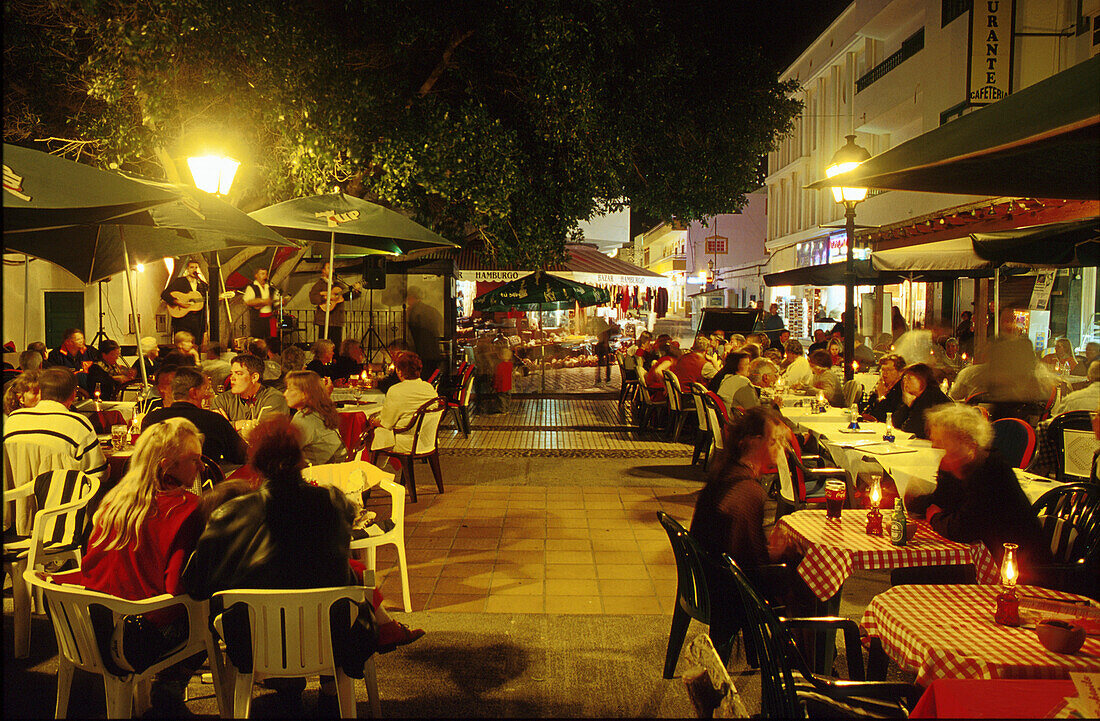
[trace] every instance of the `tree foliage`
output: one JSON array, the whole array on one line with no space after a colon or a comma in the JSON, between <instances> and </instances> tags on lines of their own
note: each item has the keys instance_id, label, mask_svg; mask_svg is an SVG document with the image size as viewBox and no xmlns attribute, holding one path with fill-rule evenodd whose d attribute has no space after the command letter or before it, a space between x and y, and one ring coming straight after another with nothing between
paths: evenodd
<instances>
[{"instance_id":1,"label":"tree foliage","mask_svg":"<svg viewBox=\"0 0 1100 721\"><path fill-rule=\"evenodd\" d=\"M312 2L265 0L5 0L4 138L11 143L51 138L70 141L59 147L97 164L162 177L171 160L193 152L205 142L246 160L241 205L247 208L323 191L339 183L345 191L401 210L450 238L478 238L498 260L536 266L556 260L581 219L626 205L654 217L690 220L741 208L746 193L760 186L759 160L790 127L799 105L747 44L727 42L670 10L661 0L499 0L483 2L436 0Z\"/></svg>"}]
</instances>

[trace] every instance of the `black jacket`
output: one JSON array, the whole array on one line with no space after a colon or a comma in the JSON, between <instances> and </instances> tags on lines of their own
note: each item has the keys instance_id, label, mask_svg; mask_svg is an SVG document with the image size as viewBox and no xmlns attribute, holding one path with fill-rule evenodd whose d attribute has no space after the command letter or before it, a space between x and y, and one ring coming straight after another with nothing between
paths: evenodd
<instances>
[{"instance_id":1,"label":"black jacket","mask_svg":"<svg viewBox=\"0 0 1100 721\"><path fill-rule=\"evenodd\" d=\"M961 480L942 470L937 477L937 487L933 493L911 499L907 509L914 514L923 514L931 504L943 510L929 521L933 529L948 539L963 543L981 541L1000 564L1004 542L1018 543L1021 571L1051 562L1050 549L1043 540L1040 524L1012 469L994 450Z\"/></svg>"},{"instance_id":2,"label":"black jacket","mask_svg":"<svg viewBox=\"0 0 1100 721\"><path fill-rule=\"evenodd\" d=\"M895 428L915 435L919 438L927 439L928 435L926 427L925 418L927 411L936 406L954 402L946 396L938 386L930 385L919 397L914 400L912 406L907 406L904 402L900 402L894 413L893 421ZM895 387L900 386L903 381L899 381Z\"/></svg>"},{"instance_id":3,"label":"black jacket","mask_svg":"<svg viewBox=\"0 0 1100 721\"><path fill-rule=\"evenodd\" d=\"M899 379L889 390L884 398L880 399L876 399L866 408L864 412L871 415L879 422L885 422L888 413L894 413L903 405L902 392L903 382ZM899 422L895 417L895 423Z\"/></svg>"},{"instance_id":4,"label":"black jacket","mask_svg":"<svg viewBox=\"0 0 1100 721\"><path fill-rule=\"evenodd\" d=\"M182 575L183 586L193 598L204 599L219 591L235 589L317 588L352 585L356 582L349 566L351 531L356 511L341 492L329 486L313 486L300 479L287 485L265 482L260 490L228 501L213 512Z\"/></svg>"},{"instance_id":5,"label":"black jacket","mask_svg":"<svg viewBox=\"0 0 1100 721\"><path fill-rule=\"evenodd\" d=\"M246 460L246 445L231 423L220 414L198 407L191 403L177 400L168 408L161 407L147 413L141 422L143 431L151 425L175 417L182 417L193 422L203 435L202 454L217 463L244 464Z\"/></svg>"}]
</instances>

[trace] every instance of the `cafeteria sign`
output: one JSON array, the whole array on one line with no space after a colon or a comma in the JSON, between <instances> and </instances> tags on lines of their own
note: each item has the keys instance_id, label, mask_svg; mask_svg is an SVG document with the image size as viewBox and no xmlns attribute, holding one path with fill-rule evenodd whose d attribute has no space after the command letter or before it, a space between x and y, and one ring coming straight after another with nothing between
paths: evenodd
<instances>
[{"instance_id":1,"label":"cafeteria sign","mask_svg":"<svg viewBox=\"0 0 1100 721\"><path fill-rule=\"evenodd\" d=\"M1001 99L1011 92L1015 6L1015 0L974 0L970 24L967 90L967 99L971 105L986 105Z\"/></svg>"}]
</instances>

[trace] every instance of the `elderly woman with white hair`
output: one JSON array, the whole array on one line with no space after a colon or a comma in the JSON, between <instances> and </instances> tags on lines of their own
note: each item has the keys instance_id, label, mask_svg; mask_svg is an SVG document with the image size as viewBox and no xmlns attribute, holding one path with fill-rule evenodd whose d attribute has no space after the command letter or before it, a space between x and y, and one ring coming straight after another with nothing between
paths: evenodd
<instances>
[{"instance_id":1,"label":"elderly woman with white hair","mask_svg":"<svg viewBox=\"0 0 1100 721\"><path fill-rule=\"evenodd\" d=\"M159 346L156 337L147 336L140 339L139 346L141 355L139 359L134 362L132 366L137 373L137 377L141 377L139 362L144 362L147 376L151 382L154 375L159 364Z\"/></svg>"},{"instance_id":2,"label":"elderly woman with white hair","mask_svg":"<svg viewBox=\"0 0 1100 721\"><path fill-rule=\"evenodd\" d=\"M1043 541L1040 525L1011 467L991 447L993 432L991 424L980 411L971 406L950 403L931 408L925 415L932 446L944 450L937 478L937 487L933 493L909 499L906 504L910 513L926 518L934 530L950 540L966 543L981 541L999 564L1003 553L1003 543L1018 543L1022 583L1027 581L1028 570L1051 561L1049 549ZM975 581L973 566L934 566L896 570L892 575L893 583L954 583Z\"/></svg>"}]
</instances>

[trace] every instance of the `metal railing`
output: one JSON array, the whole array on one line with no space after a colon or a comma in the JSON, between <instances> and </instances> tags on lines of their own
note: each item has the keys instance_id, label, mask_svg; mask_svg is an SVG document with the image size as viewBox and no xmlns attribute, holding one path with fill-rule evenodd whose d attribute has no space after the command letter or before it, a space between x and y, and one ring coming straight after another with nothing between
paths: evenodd
<instances>
[{"instance_id":1,"label":"metal railing","mask_svg":"<svg viewBox=\"0 0 1100 721\"><path fill-rule=\"evenodd\" d=\"M907 59L924 48L924 29L923 27L903 42L899 50L856 80L855 86L857 94L890 72Z\"/></svg>"},{"instance_id":2,"label":"metal railing","mask_svg":"<svg viewBox=\"0 0 1100 721\"><path fill-rule=\"evenodd\" d=\"M319 326L314 324L314 309L296 309L283 311L284 325L283 338L285 343L312 343L318 339ZM396 310L373 310L374 328L383 344L405 338L405 318L403 309ZM371 310L346 310L343 338L363 339L370 325ZM235 319L232 329L232 337L236 338L248 335L248 321L247 314L241 314L240 318Z\"/></svg>"}]
</instances>

